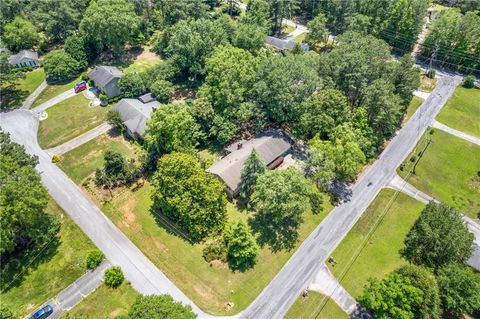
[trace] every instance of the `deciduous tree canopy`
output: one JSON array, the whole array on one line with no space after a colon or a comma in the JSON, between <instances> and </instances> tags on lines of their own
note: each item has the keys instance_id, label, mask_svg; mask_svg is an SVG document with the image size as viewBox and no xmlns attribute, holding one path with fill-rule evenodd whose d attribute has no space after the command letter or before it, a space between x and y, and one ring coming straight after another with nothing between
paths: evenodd
<instances>
[{"instance_id":1,"label":"deciduous tree canopy","mask_svg":"<svg viewBox=\"0 0 480 319\"><path fill-rule=\"evenodd\" d=\"M190 306L185 306L180 303L174 301L174 299L169 295L152 295L148 296L139 296L135 302L131 307L128 314L128 318L135 319L194 319L197 317L192 311Z\"/></svg>"}]
</instances>

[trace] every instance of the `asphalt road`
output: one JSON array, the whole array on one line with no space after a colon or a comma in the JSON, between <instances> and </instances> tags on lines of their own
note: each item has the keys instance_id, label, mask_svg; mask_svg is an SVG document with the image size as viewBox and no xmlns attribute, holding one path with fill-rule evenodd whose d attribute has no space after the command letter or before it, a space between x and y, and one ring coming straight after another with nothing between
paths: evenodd
<instances>
[{"instance_id":1,"label":"asphalt road","mask_svg":"<svg viewBox=\"0 0 480 319\"><path fill-rule=\"evenodd\" d=\"M395 175L395 170L408 155L415 146L423 133L432 122L443 106L461 81L461 77L445 77L440 79L436 88L424 102L407 123L390 142L377 161L369 167L351 188L352 193L350 199L334 209L310 235L303 243L282 269L251 305L241 314L241 318L282 318L298 296L312 281L324 262L352 227L381 189L389 184Z\"/></svg>"},{"instance_id":2,"label":"asphalt road","mask_svg":"<svg viewBox=\"0 0 480 319\"><path fill-rule=\"evenodd\" d=\"M12 140L25 146L27 153L39 156L39 164L36 169L41 173L42 181L50 194L60 206L73 220L105 255L112 264L121 266L126 278L136 290L145 295L154 294L169 294L176 300L192 306L193 310L203 318L211 317L205 314L197 307L125 236L100 210L82 190L70 180L70 178L51 162L51 157L39 147L37 140L38 120L34 113L26 110L16 110L11 112L0 114L0 127L5 131L10 133Z\"/></svg>"},{"instance_id":3,"label":"asphalt road","mask_svg":"<svg viewBox=\"0 0 480 319\"><path fill-rule=\"evenodd\" d=\"M389 184L395 174L395 169L412 150L425 130L429 126L460 82L462 78L449 76L440 79L436 88L407 123L390 142L377 161L369 167L351 188L352 193L349 200L336 207L310 235L271 282L248 308L237 316L242 318L263 319L282 318L298 296L313 280L323 263L352 227L380 190ZM194 311L199 314L199 318L213 317L203 312L197 307L133 244L57 166L51 163L50 156L40 148L37 142L38 121L31 111L17 110L7 113L0 114L0 127L11 134L12 140L25 146L28 153L38 155L40 163L37 168L41 173L43 183L56 201L105 254L112 264L121 266L127 278L136 290L144 294L170 294L176 300L191 305Z\"/></svg>"}]
</instances>

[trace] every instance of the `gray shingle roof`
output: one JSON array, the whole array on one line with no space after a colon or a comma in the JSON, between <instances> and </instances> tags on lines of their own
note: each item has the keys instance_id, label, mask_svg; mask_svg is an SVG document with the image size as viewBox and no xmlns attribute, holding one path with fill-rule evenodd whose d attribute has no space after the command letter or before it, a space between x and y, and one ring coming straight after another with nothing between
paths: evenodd
<instances>
[{"instance_id":1,"label":"gray shingle roof","mask_svg":"<svg viewBox=\"0 0 480 319\"><path fill-rule=\"evenodd\" d=\"M130 132L135 133L141 136L144 134L146 127L147 122L150 118L153 111L161 105L157 100L147 103L143 103L137 99L121 99L118 103L112 110L118 111L123 122Z\"/></svg>"},{"instance_id":2,"label":"gray shingle roof","mask_svg":"<svg viewBox=\"0 0 480 319\"><path fill-rule=\"evenodd\" d=\"M269 36L267 36L266 43L267 44L279 50L290 50L294 48L297 43L293 41L280 39L275 37ZM306 52L309 48L309 46L305 43L298 43Z\"/></svg>"},{"instance_id":3,"label":"gray shingle roof","mask_svg":"<svg viewBox=\"0 0 480 319\"><path fill-rule=\"evenodd\" d=\"M8 60L10 64L14 65L19 63L20 62L25 58L35 60L38 62L38 53L30 50L23 50L18 53L10 56Z\"/></svg>"},{"instance_id":4,"label":"gray shingle roof","mask_svg":"<svg viewBox=\"0 0 480 319\"><path fill-rule=\"evenodd\" d=\"M260 157L267 166L269 164L279 157L285 155L291 148L290 138L283 131L277 130L272 130L259 135L255 138L250 140L237 142L231 145L226 148L230 153L212 165L208 170L210 172L221 178L235 196L238 191L241 181L241 172L245 161L251 153L254 148L258 153ZM241 143L241 148L237 147Z\"/></svg>"},{"instance_id":5,"label":"gray shingle roof","mask_svg":"<svg viewBox=\"0 0 480 319\"><path fill-rule=\"evenodd\" d=\"M94 81L96 85L103 88L104 87L111 81L116 78L120 78L124 75L123 72L116 67L112 66L96 66L88 75L89 78Z\"/></svg>"}]
</instances>

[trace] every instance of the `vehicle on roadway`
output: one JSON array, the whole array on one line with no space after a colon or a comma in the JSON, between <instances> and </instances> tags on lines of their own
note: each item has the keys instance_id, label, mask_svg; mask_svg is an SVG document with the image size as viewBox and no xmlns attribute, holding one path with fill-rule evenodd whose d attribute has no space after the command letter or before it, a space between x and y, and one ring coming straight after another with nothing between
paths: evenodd
<instances>
[{"instance_id":1,"label":"vehicle on roadway","mask_svg":"<svg viewBox=\"0 0 480 319\"><path fill-rule=\"evenodd\" d=\"M53 309L52 306L47 304L47 305L42 308L37 310L29 319L44 319L48 317L53 313Z\"/></svg>"},{"instance_id":2,"label":"vehicle on roadway","mask_svg":"<svg viewBox=\"0 0 480 319\"><path fill-rule=\"evenodd\" d=\"M77 93L78 93L86 89L87 88L87 84L86 81L81 81L77 83L76 83L74 87L74 92Z\"/></svg>"}]
</instances>

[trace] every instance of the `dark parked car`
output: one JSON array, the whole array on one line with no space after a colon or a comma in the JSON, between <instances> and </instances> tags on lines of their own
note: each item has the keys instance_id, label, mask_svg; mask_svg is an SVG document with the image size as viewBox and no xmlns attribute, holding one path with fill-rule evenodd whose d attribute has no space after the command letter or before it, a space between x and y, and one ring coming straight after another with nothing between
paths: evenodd
<instances>
[{"instance_id":1,"label":"dark parked car","mask_svg":"<svg viewBox=\"0 0 480 319\"><path fill-rule=\"evenodd\" d=\"M78 93L86 89L87 87L87 83L85 81L81 81L76 84L75 84L74 88L74 92L77 93Z\"/></svg>"},{"instance_id":2,"label":"dark parked car","mask_svg":"<svg viewBox=\"0 0 480 319\"><path fill-rule=\"evenodd\" d=\"M50 316L53 312L53 310L52 306L48 305L47 305L42 308L36 311L29 319L44 319Z\"/></svg>"}]
</instances>

